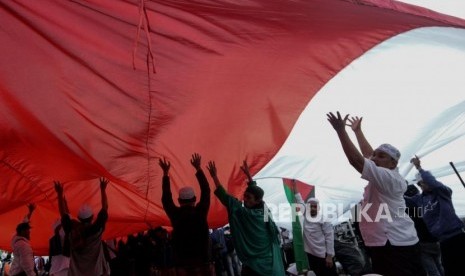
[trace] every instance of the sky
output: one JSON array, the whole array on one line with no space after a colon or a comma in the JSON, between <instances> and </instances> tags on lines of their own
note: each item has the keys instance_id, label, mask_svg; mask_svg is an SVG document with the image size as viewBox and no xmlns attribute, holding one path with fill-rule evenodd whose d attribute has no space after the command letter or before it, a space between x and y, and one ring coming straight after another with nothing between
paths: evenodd
<instances>
[{"instance_id":1,"label":"sky","mask_svg":"<svg viewBox=\"0 0 465 276\"><path fill-rule=\"evenodd\" d=\"M335 134L326 119L326 112L340 110L341 113L364 117L363 128L373 147L386 142L392 143L400 149L403 155L399 163L399 171L407 180L413 181L416 171L409 163L411 157L418 154L422 161L423 166L454 190L453 201L459 216L465 216L465 191L448 162L454 162L464 176L465 160L461 149L465 149L465 102L463 94L465 83L461 72L465 71L465 30L453 28L434 28L416 29L394 37L380 44L350 64L322 88L312 100L300 117L286 142L271 162L253 178L259 179L259 185L265 189L265 202L285 203L286 199L280 190L279 177L294 178L309 184L317 184L316 195L321 202L332 203L344 202L345 207L361 199L365 183L357 172L348 164ZM433 10L465 18L465 2L449 1L410 1L404 1L414 4L420 3ZM285 227L288 222L282 219L288 215L275 206L275 221Z\"/></svg>"},{"instance_id":2,"label":"sky","mask_svg":"<svg viewBox=\"0 0 465 276\"><path fill-rule=\"evenodd\" d=\"M447 14L465 19L465 1L461 0L403 0L402 2L424 7L442 13Z\"/></svg>"}]
</instances>

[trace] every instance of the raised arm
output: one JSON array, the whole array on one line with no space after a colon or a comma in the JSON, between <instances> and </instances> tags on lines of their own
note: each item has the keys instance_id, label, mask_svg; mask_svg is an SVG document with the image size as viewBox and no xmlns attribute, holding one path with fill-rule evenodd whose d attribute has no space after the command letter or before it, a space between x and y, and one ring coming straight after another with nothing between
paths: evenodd
<instances>
[{"instance_id":1,"label":"raised arm","mask_svg":"<svg viewBox=\"0 0 465 276\"><path fill-rule=\"evenodd\" d=\"M64 211L66 214L70 214L67 202L65 195L63 195L64 209Z\"/></svg>"},{"instance_id":2,"label":"raised arm","mask_svg":"<svg viewBox=\"0 0 465 276\"><path fill-rule=\"evenodd\" d=\"M101 198L102 210L103 210L107 212L108 210L108 201L106 192L106 188L109 182L109 180L103 177L100 177L99 181L100 181Z\"/></svg>"},{"instance_id":3,"label":"raised arm","mask_svg":"<svg viewBox=\"0 0 465 276\"><path fill-rule=\"evenodd\" d=\"M67 209L64 197L63 186L63 184L59 181L54 181L54 184L55 190L57 194L58 203L60 215L62 218L66 213L66 209Z\"/></svg>"},{"instance_id":4,"label":"raised arm","mask_svg":"<svg viewBox=\"0 0 465 276\"><path fill-rule=\"evenodd\" d=\"M214 161L209 161L207 167L208 170L214 182L216 189L214 193L223 205L227 208L231 208L232 204L235 204L240 205L240 204L237 200L227 193L223 186L221 184L217 175L217 170L216 165Z\"/></svg>"},{"instance_id":5,"label":"raised arm","mask_svg":"<svg viewBox=\"0 0 465 276\"><path fill-rule=\"evenodd\" d=\"M24 222L30 222L31 218L33 213L36 208L36 204L32 203L30 203L26 206L28 207L28 212L24 220L26 221Z\"/></svg>"},{"instance_id":6,"label":"raised arm","mask_svg":"<svg viewBox=\"0 0 465 276\"><path fill-rule=\"evenodd\" d=\"M194 153L194 155L193 153L190 161L192 165L196 170L197 172L201 170L202 170L201 167L201 157L198 153Z\"/></svg>"},{"instance_id":7,"label":"raised arm","mask_svg":"<svg viewBox=\"0 0 465 276\"><path fill-rule=\"evenodd\" d=\"M421 162L418 156L416 154L415 157L413 157L410 161L410 163L412 163L418 171L422 170L421 163Z\"/></svg>"},{"instance_id":8,"label":"raised arm","mask_svg":"<svg viewBox=\"0 0 465 276\"><path fill-rule=\"evenodd\" d=\"M167 213L169 217L172 212L176 207L173 201L172 196L170 185L169 171L171 166L170 162L166 160L166 158L161 159L160 157L159 161L159 165L162 169L163 173L162 184L162 203L166 213Z\"/></svg>"},{"instance_id":9,"label":"raised arm","mask_svg":"<svg viewBox=\"0 0 465 276\"><path fill-rule=\"evenodd\" d=\"M357 116L349 118L350 125L352 129L355 134L361 151L363 156L366 158L370 158L373 154L373 149L372 147L367 140L361 128L361 125L363 117L360 117L360 118Z\"/></svg>"},{"instance_id":10,"label":"raised arm","mask_svg":"<svg viewBox=\"0 0 465 276\"><path fill-rule=\"evenodd\" d=\"M295 203L304 204L305 204L305 203L301 195L297 190L296 186L296 182L293 178L292 183L292 191L295 197Z\"/></svg>"},{"instance_id":11,"label":"raised arm","mask_svg":"<svg viewBox=\"0 0 465 276\"><path fill-rule=\"evenodd\" d=\"M336 116L331 112L327 114L328 120L335 130L341 143L344 152L349 162L358 172L362 173L365 160L364 158L350 139L345 129L346 123L349 115L347 114L343 119L338 111Z\"/></svg>"},{"instance_id":12,"label":"raised arm","mask_svg":"<svg viewBox=\"0 0 465 276\"><path fill-rule=\"evenodd\" d=\"M252 182L253 184L253 180L251 176L249 167L245 159L243 162L243 165L240 167L242 171L243 171L247 178L247 179L249 186Z\"/></svg>"},{"instance_id":13,"label":"raised arm","mask_svg":"<svg viewBox=\"0 0 465 276\"><path fill-rule=\"evenodd\" d=\"M409 161L416 167L416 168L419 172L422 178L424 184L426 184L427 188L432 189L438 188L441 187L447 187L446 190L451 191L449 187L446 186L442 183L438 181L437 180L429 171L425 171L421 166L421 162L418 156L414 155L416 156Z\"/></svg>"},{"instance_id":14,"label":"raised arm","mask_svg":"<svg viewBox=\"0 0 465 276\"><path fill-rule=\"evenodd\" d=\"M207 167L208 172L209 170L210 175L212 178L214 182L216 188L222 187L222 186L218 178L217 173L216 165L214 161L209 161Z\"/></svg>"},{"instance_id":15,"label":"raised arm","mask_svg":"<svg viewBox=\"0 0 465 276\"><path fill-rule=\"evenodd\" d=\"M196 169L196 175L198 182L200 186L201 192L200 200L197 206L204 208L204 209L207 213L210 205L210 189L208 181L201 167L201 157L198 153L194 153L192 156L191 161L192 166Z\"/></svg>"}]
</instances>

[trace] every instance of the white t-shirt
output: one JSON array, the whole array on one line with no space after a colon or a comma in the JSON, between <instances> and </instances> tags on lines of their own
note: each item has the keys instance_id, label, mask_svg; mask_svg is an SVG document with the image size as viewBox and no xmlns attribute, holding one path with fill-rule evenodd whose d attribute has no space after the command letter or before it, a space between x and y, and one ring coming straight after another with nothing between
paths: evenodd
<instances>
[{"instance_id":1,"label":"white t-shirt","mask_svg":"<svg viewBox=\"0 0 465 276\"><path fill-rule=\"evenodd\" d=\"M369 159L365 159L363 171L361 177L369 182L365 188L362 205L360 212L360 230L366 246L384 246L388 240L393 246L407 246L416 244L419 240L413 222L405 212L405 202L403 196L407 188L407 184L404 178L398 173L398 169L391 170L386 168L376 166L374 162Z\"/></svg>"},{"instance_id":2,"label":"white t-shirt","mask_svg":"<svg viewBox=\"0 0 465 276\"><path fill-rule=\"evenodd\" d=\"M335 256L334 247L334 231L331 223L324 220L320 213L316 218L310 217L309 211L305 207L304 216L303 228L304 248L305 252L317 257L324 258L328 255ZM304 202L299 192L295 194L297 203L304 204Z\"/></svg>"}]
</instances>

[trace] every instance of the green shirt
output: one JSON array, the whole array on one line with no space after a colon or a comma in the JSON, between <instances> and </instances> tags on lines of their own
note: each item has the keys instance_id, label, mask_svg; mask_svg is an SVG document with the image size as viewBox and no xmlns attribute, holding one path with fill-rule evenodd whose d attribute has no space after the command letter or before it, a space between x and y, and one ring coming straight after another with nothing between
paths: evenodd
<instances>
[{"instance_id":1,"label":"green shirt","mask_svg":"<svg viewBox=\"0 0 465 276\"><path fill-rule=\"evenodd\" d=\"M265 223L264 208L250 209L242 206L242 202L228 194L221 185L216 189L215 194L221 202L228 209L229 222L233 239L233 243L238 256L241 262L252 269L257 273L261 275L268 276L272 275L275 276L285 275L282 255L279 244L277 227L269 215L268 222Z\"/></svg>"}]
</instances>

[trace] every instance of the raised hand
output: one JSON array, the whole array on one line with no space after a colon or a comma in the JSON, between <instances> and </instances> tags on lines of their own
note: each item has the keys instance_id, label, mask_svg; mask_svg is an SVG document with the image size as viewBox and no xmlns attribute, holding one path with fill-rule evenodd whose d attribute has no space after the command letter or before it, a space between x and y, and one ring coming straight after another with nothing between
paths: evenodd
<instances>
[{"instance_id":1,"label":"raised hand","mask_svg":"<svg viewBox=\"0 0 465 276\"><path fill-rule=\"evenodd\" d=\"M327 114L327 119L336 131L336 132L343 131L345 128L347 120L349 116L349 114L347 114L343 119L341 116L339 111L338 110L337 115L335 115L331 112Z\"/></svg>"},{"instance_id":2,"label":"raised hand","mask_svg":"<svg viewBox=\"0 0 465 276\"><path fill-rule=\"evenodd\" d=\"M59 181L54 181L54 186L55 190L57 193L58 194L63 194L63 184Z\"/></svg>"},{"instance_id":3,"label":"raised hand","mask_svg":"<svg viewBox=\"0 0 465 276\"><path fill-rule=\"evenodd\" d=\"M159 164L163 171L164 175L168 175L168 173L170 168L170 164L169 160L168 162L164 156L162 160L160 157L159 162Z\"/></svg>"},{"instance_id":4,"label":"raised hand","mask_svg":"<svg viewBox=\"0 0 465 276\"><path fill-rule=\"evenodd\" d=\"M192 156L191 161L190 161L192 165L196 170L200 170L201 168L201 156L197 153L196 153L192 154Z\"/></svg>"},{"instance_id":5,"label":"raised hand","mask_svg":"<svg viewBox=\"0 0 465 276\"><path fill-rule=\"evenodd\" d=\"M36 204L34 203L30 203L27 205L29 212L30 215L36 208Z\"/></svg>"},{"instance_id":6,"label":"raised hand","mask_svg":"<svg viewBox=\"0 0 465 276\"><path fill-rule=\"evenodd\" d=\"M105 190L107 186L107 185L109 182L109 180L104 177L100 177L99 182L100 180L100 188L103 190Z\"/></svg>"},{"instance_id":7,"label":"raised hand","mask_svg":"<svg viewBox=\"0 0 465 276\"><path fill-rule=\"evenodd\" d=\"M361 130L361 124L363 117L360 117L356 116L348 119L349 123L350 123L349 125L354 132Z\"/></svg>"},{"instance_id":8,"label":"raised hand","mask_svg":"<svg viewBox=\"0 0 465 276\"><path fill-rule=\"evenodd\" d=\"M216 165L214 161L209 161L207 166L207 170L208 170L210 174L213 178L217 176L217 172Z\"/></svg>"},{"instance_id":9,"label":"raised hand","mask_svg":"<svg viewBox=\"0 0 465 276\"><path fill-rule=\"evenodd\" d=\"M242 171L243 171L247 178L250 183L253 180L251 176L248 164L247 163L245 159L243 162L243 165L240 167Z\"/></svg>"},{"instance_id":10,"label":"raised hand","mask_svg":"<svg viewBox=\"0 0 465 276\"><path fill-rule=\"evenodd\" d=\"M419 171L421 168L421 162L418 156L416 154L415 157L410 160L410 164L411 162Z\"/></svg>"}]
</instances>

